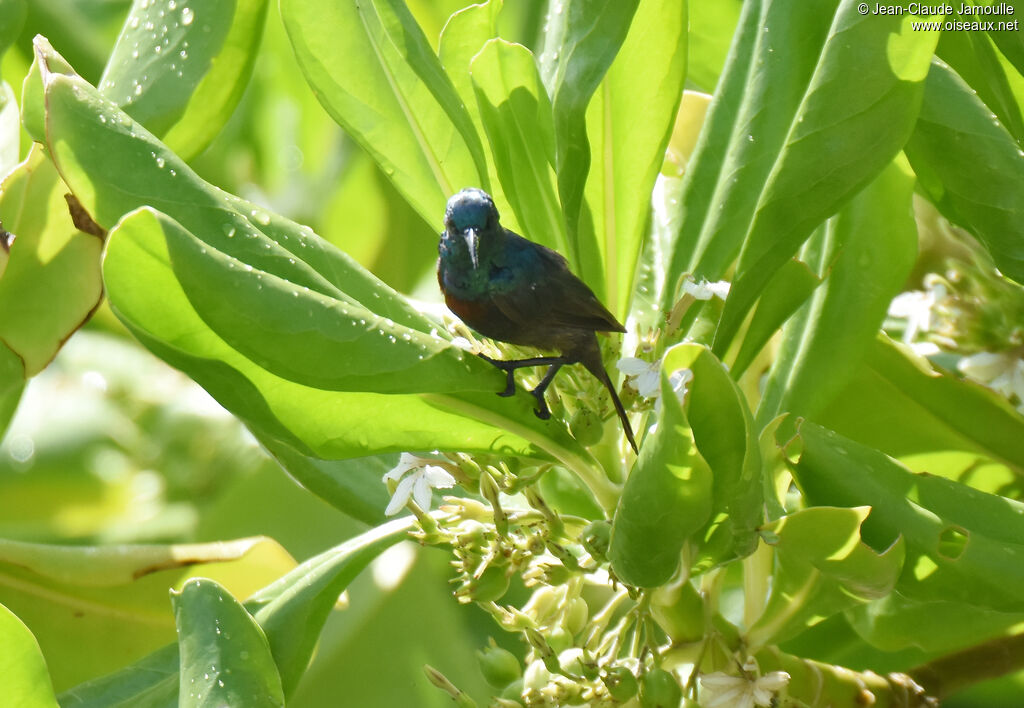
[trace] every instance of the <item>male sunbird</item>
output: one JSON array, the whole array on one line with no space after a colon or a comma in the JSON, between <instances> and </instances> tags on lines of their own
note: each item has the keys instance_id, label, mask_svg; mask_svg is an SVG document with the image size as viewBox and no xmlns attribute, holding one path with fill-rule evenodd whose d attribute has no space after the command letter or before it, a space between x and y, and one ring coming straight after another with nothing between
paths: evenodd
<instances>
[{"instance_id":1,"label":"male sunbird","mask_svg":"<svg viewBox=\"0 0 1024 708\"><path fill-rule=\"evenodd\" d=\"M596 331L622 332L626 331L588 287L570 271L565 258L557 252L530 241L501 226L497 210L489 194L479 189L467 187L449 199L439 246L438 279L448 307L472 329L495 340L560 352L560 356L545 356L516 360L484 359L507 373L507 386L500 396L512 396L515 391L514 373L517 368L548 365L548 371L532 393L537 402L536 415L544 420L551 416L543 395L562 365L580 363L608 389L630 445L638 450L627 415L602 362Z\"/></svg>"}]
</instances>

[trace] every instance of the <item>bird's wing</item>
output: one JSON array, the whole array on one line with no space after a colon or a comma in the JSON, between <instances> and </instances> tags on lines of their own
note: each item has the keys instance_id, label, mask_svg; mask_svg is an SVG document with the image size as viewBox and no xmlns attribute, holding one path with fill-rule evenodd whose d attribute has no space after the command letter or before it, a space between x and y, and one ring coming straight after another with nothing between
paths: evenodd
<instances>
[{"instance_id":1,"label":"bird's wing","mask_svg":"<svg viewBox=\"0 0 1024 708\"><path fill-rule=\"evenodd\" d=\"M562 327L605 331L625 332L624 328L600 302L587 285L571 272L565 259L561 254L529 241L511 232L506 231L510 238L505 258L498 264L502 272L492 279L491 299L501 312L515 322L534 323L541 321Z\"/></svg>"}]
</instances>

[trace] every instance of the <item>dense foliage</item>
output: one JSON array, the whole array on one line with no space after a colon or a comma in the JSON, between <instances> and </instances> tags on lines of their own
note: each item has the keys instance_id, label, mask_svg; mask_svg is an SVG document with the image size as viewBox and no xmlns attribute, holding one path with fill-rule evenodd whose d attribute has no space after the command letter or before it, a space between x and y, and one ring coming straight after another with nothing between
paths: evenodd
<instances>
[{"instance_id":1,"label":"dense foliage","mask_svg":"<svg viewBox=\"0 0 1024 708\"><path fill-rule=\"evenodd\" d=\"M784 0L557 0L469 5L453 0L233 0L0 0L0 295L0 420L7 429L0 461L0 655L7 705L85 707L417 705L840 706L1010 705L1024 697L1024 170L1024 39L1018 28L924 28L903 4ZM529 354L476 336L440 304L433 268L446 199L467 185L492 193L505 225L559 252L629 331L600 339L641 444L633 455L602 385L576 366L561 372L547 396L554 416L540 420L526 391L543 372L522 372L517 396L498 398L504 375L473 354L510 358ZM1014 3L978 4L993 21L1016 21ZM412 560L408 538L430 548ZM348 589L351 607L331 613Z\"/></svg>"}]
</instances>

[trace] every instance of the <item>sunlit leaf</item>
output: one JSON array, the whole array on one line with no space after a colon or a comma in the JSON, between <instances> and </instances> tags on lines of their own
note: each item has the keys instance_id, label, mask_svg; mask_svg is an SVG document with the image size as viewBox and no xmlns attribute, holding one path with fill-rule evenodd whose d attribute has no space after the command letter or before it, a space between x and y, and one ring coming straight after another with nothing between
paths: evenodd
<instances>
[{"instance_id":1,"label":"sunlit leaf","mask_svg":"<svg viewBox=\"0 0 1024 708\"><path fill-rule=\"evenodd\" d=\"M181 590L171 595L177 627L180 666L179 705L183 708L218 708L225 705L251 706L255 708L284 708L284 696L280 678L263 631L242 605L224 588L214 581L202 577L186 582Z\"/></svg>"},{"instance_id":2,"label":"sunlit leaf","mask_svg":"<svg viewBox=\"0 0 1024 708\"><path fill-rule=\"evenodd\" d=\"M156 135L183 158L188 159L200 152L223 126L240 99L252 70L266 15L267 0L237 0L225 3L164 3L139 0L133 3L98 86L102 94L122 107L130 116Z\"/></svg>"},{"instance_id":3,"label":"sunlit leaf","mask_svg":"<svg viewBox=\"0 0 1024 708\"><path fill-rule=\"evenodd\" d=\"M764 530L773 536L770 544L775 550L775 566L770 583L770 592L764 612L747 634L752 647L761 647L787 638L835 613L886 595L892 590L904 561L904 542L897 541L883 552L877 552L861 541L861 527L871 510L866 508L842 509L822 506L802 510L768 524Z\"/></svg>"},{"instance_id":4,"label":"sunlit leaf","mask_svg":"<svg viewBox=\"0 0 1024 708\"><path fill-rule=\"evenodd\" d=\"M31 631L9 610L0 603L0 668L0 672L4 677L4 695L19 708L57 708L57 703L43 656Z\"/></svg>"},{"instance_id":5,"label":"sunlit leaf","mask_svg":"<svg viewBox=\"0 0 1024 708\"><path fill-rule=\"evenodd\" d=\"M948 66L936 61L929 70L920 119L905 149L924 192L950 220L965 227L983 243L1002 272L1019 283L1024 283L1024 197L1020 189L1024 176L1024 151L973 91Z\"/></svg>"},{"instance_id":6,"label":"sunlit leaf","mask_svg":"<svg viewBox=\"0 0 1024 708\"><path fill-rule=\"evenodd\" d=\"M325 108L377 161L397 188L429 223L442 218L447 198L466 185L489 188L481 141L464 106L425 36L402 1L394 0L370 0L366 2L322 0L284 0L280 12L301 68Z\"/></svg>"}]
</instances>

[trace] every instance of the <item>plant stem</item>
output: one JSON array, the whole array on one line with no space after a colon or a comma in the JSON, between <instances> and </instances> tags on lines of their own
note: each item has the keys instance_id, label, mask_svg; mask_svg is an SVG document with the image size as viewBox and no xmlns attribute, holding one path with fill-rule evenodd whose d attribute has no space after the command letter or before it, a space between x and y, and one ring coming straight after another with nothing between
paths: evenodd
<instances>
[{"instance_id":1,"label":"plant stem","mask_svg":"<svg viewBox=\"0 0 1024 708\"><path fill-rule=\"evenodd\" d=\"M941 700L966 687L984 680L999 677L1024 668L1024 633L998 638L933 660L909 671L909 675L930 693Z\"/></svg>"}]
</instances>

